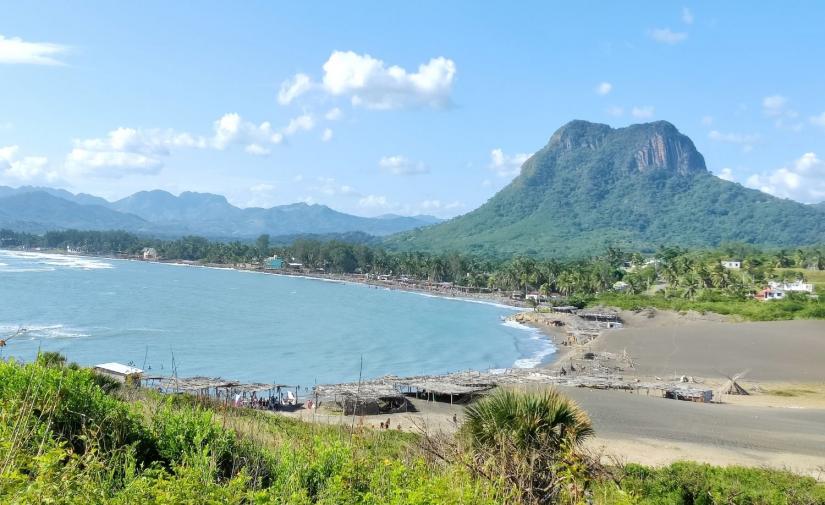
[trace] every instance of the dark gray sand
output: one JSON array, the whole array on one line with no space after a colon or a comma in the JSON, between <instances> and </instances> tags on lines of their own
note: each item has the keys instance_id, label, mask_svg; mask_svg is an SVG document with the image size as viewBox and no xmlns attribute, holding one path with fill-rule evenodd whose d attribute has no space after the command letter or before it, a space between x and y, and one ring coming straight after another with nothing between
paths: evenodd
<instances>
[{"instance_id":1,"label":"dark gray sand","mask_svg":"<svg viewBox=\"0 0 825 505\"><path fill-rule=\"evenodd\" d=\"M825 409L789 409L710 404L698 404L619 392L594 391L581 388L565 388L560 391L577 401L590 415L598 436L609 439L614 438L629 439L646 438L678 443L683 442L746 453L751 451L792 453L821 457L825 466Z\"/></svg>"},{"instance_id":2,"label":"dark gray sand","mask_svg":"<svg viewBox=\"0 0 825 505\"><path fill-rule=\"evenodd\" d=\"M605 333L593 345L594 350L620 353L625 350L630 353L636 365L635 374L670 378L673 374L716 378L748 370L747 381L768 381L825 382L825 321L789 321L730 323L698 322L681 325L631 327Z\"/></svg>"}]
</instances>

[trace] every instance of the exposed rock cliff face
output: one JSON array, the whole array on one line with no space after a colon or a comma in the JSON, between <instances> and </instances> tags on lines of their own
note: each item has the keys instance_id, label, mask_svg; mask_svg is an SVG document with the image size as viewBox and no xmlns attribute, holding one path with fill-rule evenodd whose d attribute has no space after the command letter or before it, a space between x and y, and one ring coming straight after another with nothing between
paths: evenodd
<instances>
[{"instance_id":1,"label":"exposed rock cliff face","mask_svg":"<svg viewBox=\"0 0 825 505\"><path fill-rule=\"evenodd\" d=\"M657 132L648 141L634 156L638 170L643 171L651 169L673 169L680 175L686 175L696 170L705 170L704 161L698 153L690 140L683 136L676 137L672 136L667 136Z\"/></svg>"}]
</instances>

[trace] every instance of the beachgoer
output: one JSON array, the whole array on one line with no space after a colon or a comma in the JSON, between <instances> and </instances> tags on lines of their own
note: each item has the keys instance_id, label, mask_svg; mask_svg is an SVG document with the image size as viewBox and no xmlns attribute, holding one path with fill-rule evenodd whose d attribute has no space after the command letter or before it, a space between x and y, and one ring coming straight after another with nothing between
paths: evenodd
<instances>
[{"instance_id":1,"label":"beachgoer","mask_svg":"<svg viewBox=\"0 0 825 505\"><path fill-rule=\"evenodd\" d=\"M387 429L390 429L390 423L391 421L389 417L386 422L386 425Z\"/></svg>"},{"instance_id":2,"label":"beachgoer","mask_svg":"<svg viewBox=\"0 0 825 505\"><path fill-rule=\"evenodd\" d=\"M453 417L453 423L457 425L457 416L454 412Z\"/></svg>"}]
</instances>

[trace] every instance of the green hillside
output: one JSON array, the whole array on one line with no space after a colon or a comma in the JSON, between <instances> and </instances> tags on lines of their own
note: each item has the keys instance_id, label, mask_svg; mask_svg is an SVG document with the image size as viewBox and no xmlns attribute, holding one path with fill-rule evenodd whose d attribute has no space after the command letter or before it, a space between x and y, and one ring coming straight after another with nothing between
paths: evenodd
<instances>
[{"instance_id":1,"label":"green hillside","mask_svg":"<svg viewBox=\"0 0 825 505\"><path fill-rule=\"evenodd\" d=\"M682 134L670 123L662 121L614 129L606 125L574 120L558 130L546 145L525 162L518 177L478 209L439 225L393 236L387 241L391 247L407 250L457 250L481 254L528 254L540 256L583 256L602 251L609 245L648 251L662 244L702 247L733 241L772 246L792 246L825 241L825 214L820 208L778 198L717 178L707 171L703 157L688 137Z\"/></svg>"}]
</instances>

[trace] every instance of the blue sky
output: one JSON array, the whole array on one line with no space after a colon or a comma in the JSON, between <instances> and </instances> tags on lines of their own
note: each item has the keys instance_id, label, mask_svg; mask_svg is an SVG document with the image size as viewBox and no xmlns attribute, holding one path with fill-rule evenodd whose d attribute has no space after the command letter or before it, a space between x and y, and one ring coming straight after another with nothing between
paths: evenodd
<instances>
[{"instance_id":1,"label":"blue sky","mask_svg":"<svg viewBox=\"0 0 825 505\"><path fill-rule=\"evenodd\" d=\"M446 217L473 210L508 182L526 156L542 147L557 128L573 118L619 125L662 119L670 121L694 140L714 174L805 203L825 201L825 38L822 27L825 5L807 1L768 9L743 2L537 2L533 3L423 2L320 2L310 6L295 2L38 2L0 2L0 185L52 185L115 199L143 189L224 193L236 206L264 206L307 201L362 215L427 213Z\"/></svg>"}]
</instances>

